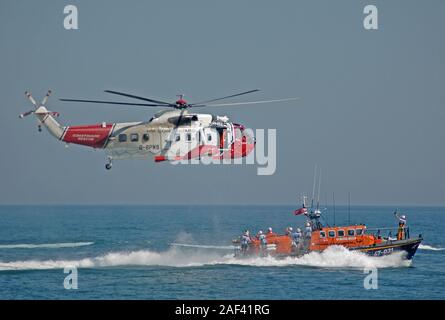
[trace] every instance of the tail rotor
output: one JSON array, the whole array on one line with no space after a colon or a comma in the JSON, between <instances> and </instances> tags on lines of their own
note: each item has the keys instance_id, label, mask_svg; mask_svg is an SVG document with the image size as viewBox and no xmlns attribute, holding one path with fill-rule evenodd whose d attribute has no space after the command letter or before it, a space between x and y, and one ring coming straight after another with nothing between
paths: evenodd
<instances>
[{"instance_id":1,"label":"tail rotor","mask_svg":"<svg viewBox=\"0 0 445 320\"><path fill-rule=\"evenodd\" d=\"M38 131L41 132L42 130L43 116L48 115L55 117L59 117L59 113L57 112L53 112L49 111L44 107L47 102L52 92L49 89L48 91L42 100L40 104L37 104L36 100L33 98L30 92L26 91L25 94L28 99L31 103L33 105L34 109L28 111L20 114L18 117L22 119L32 114L36 114L38 119Z\"/></svg>"},{"instance_id":2,"label":"tail rotor","mask_svg":"<svg viewBox=\"0 0 445 320\"><path fill-rule=\"evenodd\" d=\"M45 96L42 100L39 106L36 101L32 96L30 92L26 91L25 94L29 101L30 101L34 108L34 110L31 110L20 114L19 117L19 118L23 118L31 114L35 113L36 110L40 107L45 106L46 103L52 92L51 90L48 90L47 94ZM59 114L56 112L47 112L50 114L54 116L58 116Z\"/></svg>"}]
</instances>

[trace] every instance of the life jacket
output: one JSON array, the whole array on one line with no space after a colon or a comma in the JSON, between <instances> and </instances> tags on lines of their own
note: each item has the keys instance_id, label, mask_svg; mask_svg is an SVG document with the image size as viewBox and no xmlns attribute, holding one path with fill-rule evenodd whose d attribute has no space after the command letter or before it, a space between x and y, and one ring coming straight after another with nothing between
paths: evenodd
<instances>
[{"instance_id":1,"label":"life jacket","mask_svg":"<svg viewBox=\"0 0 445 320\"><path fill-rule=\"evenodd\" d=\"M399 226L397 236L397 240L403 240L405 237L405 232L404 225L403 223L399 223Z\"/></svg>"},{"instance_id":2,"label":"life jacket","mask_svg":"<svg viewBox=\"0 0 445 320\"><path fill-rule=\"evenodd\" d=\"M301 237L301 233L297 232L293 232L292 235L291 234L293 240L295 241L299 241L299 240Z\"/></svg>"},{"instance_id":3,"label":"life jacket","mask_svg":"<svg viewBox=\"0 0 445 320\"><path fill-rule=\"evenodd\" d=\"M259 237L259 241L260 239L261 244L266 245L267 243L266 236L263 234L262 233Z\"/></svg>"}]
</instances>

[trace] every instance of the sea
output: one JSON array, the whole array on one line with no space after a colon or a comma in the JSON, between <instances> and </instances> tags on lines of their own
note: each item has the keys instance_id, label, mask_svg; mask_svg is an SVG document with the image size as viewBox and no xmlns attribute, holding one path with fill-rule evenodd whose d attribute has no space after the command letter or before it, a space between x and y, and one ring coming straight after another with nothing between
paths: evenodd
<instances>
[{"instance_id":1,"label":"sea","mask_svg":"<svg viewBox=\"0 0 445 320\"><path fill-rule=\"evenodd\" d=\"M311 253L299 258L275 259L270 257L239 259L234 257L232 241L247 229L252 233L272 227L275 232L283 233L287 226L302 227L306 217L293 215L296 206L220 205L142 205L2 205L0 209L0 299L253 299L437 299L445 299L445 207L399 206L398 210L407 216L411 236L421 234L424 239L413 260L407 262L400 253L382 257L370 257L362 253L349 251L342 247L332 247L321 253ZM322 209L324 224L337 225L365 223L370 228L397 227L393 206L340 206Z\"/></svg>"}]
</instances>

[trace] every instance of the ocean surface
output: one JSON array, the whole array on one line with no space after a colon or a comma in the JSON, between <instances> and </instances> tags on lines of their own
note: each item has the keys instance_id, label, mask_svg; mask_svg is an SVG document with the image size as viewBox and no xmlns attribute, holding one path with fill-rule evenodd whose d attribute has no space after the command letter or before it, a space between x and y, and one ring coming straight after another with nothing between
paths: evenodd
<instances>
[{"instance_id":1,"label":"ocean surface","mask_svg":"<svg viewBox=\"0 0 445 320\"><path fill-rule=\"evenodd\" d=\"M247 228L253 232L270 227L281 234L287 226L301 226L305 221L304 216L293 216L293 206L96 206L0 206L0 299L445 299L445 207L398 207L408 218L411 235L423 234L424 241L410 264L397 255L383 257L369 257L357 252L350 252L339 246L321 253L313 253L298 259L251 258L240 260L234 258L230 241ZM351 206L351 223L366 223L368 227L396 226L397 222L393 216L394 207L372 206ZM64 267L77 266L78 289L64 289ZM377 267L378 273L378 289L364 289L365 268ZM348 207L337 206L335 217L337 226L348 222ZM324 215L325 221L333 225L333 210L329 209Z\"/></svg>"}]
</instances>

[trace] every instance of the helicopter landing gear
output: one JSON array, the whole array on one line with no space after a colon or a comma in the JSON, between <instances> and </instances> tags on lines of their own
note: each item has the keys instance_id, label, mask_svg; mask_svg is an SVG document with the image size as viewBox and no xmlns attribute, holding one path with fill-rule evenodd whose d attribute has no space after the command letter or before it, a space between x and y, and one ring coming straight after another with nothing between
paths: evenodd
<instances>
[{"instance_id":1,"label":"helicopter landing gear","mask_svg":"<svg viewBox=\"0 0 445 320\"><path fill-rule=\"evenodd\" d=\"M108 157L108 164L107 162L105 166L106 170L110 170L112 167L112 158L110 157Z\"/></svg>"}]
</instances>

